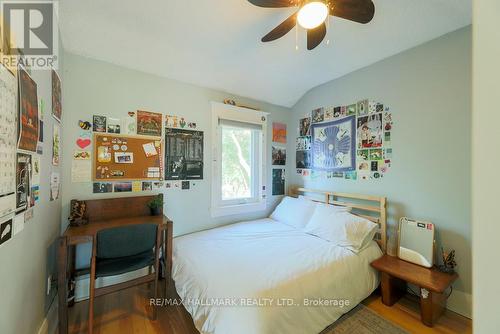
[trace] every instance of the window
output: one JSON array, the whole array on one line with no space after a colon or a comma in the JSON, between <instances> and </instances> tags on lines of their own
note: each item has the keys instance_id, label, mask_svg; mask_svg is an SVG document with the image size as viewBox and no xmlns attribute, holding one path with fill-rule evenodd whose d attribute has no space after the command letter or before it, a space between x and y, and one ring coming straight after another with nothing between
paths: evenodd
<instances>
[{"instance_id":1,"label":"window","mask_svg":"<svg viewBox=\"0 0 500 334\"><path fill-rule=\"evenodd\" d=\"M263 194L264 169L266 122L267 114L261 112L213 102L213 130L214 136L212 192L212 216L221 216L266 209Z\"/></svg>"}]
</instances>

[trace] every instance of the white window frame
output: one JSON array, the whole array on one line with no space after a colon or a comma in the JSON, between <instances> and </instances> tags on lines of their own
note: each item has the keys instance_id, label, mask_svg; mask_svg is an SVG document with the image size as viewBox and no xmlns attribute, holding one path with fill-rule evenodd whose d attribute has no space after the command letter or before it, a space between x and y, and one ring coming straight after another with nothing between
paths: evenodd
<instances>
[{"instance_id":1,"label":"white window frame","mask_svg":"<svg viewBox=\"0 0 500 334\"><path fill-rule=\"evenodd\" d=\"M266 176L266 168L267 126L268 113L225 104L217 102L212 102L212 186L211 213L212 217L218 217L243 213L262 211L266 209L266 201L263 188L265 184ZM253 164L252 168L252 172L259 175L252 175L252 190L254 193L252 197L247 199L222 200L222 147L221 143L222 139L222 128L219 124L220 119L224 120L258 125L262 127L261 136L260 140L254 137L253 140L257 140L260 153L256 152L251 152L254 156L252 160ZM256 136L256 132L252 132L252 136Z\"/></svg>"}]
</instances>

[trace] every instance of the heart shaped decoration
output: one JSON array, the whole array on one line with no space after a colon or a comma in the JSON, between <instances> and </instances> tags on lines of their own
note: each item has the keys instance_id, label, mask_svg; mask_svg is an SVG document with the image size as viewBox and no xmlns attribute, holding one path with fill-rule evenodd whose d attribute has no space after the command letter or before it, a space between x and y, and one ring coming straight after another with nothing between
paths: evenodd
<instances>
[{"instance_id":1,"label":"heart shaped decoration","mask_svg":"<svg viewBox=\"0 0 500 334\"><path fill-rule=\"evenodd\" d=\"M76 142L77 146L83 149L87 147L91 144L91 140L87 138L85 139L79 138Z\"/></svg>"}]
</instances>

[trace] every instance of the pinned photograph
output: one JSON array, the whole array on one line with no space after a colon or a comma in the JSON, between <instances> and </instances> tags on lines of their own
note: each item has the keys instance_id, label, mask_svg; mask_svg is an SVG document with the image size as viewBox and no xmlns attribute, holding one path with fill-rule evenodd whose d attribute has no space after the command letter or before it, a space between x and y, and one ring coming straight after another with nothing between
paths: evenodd
<instances>
[{"instance_id":1,"label":"pinned photograph","mask_svg":"<svg viewBox=\"0 0 500 334\"><path fill-rule=\"evenodd\" d=\"M296 154L296 168L303 169L307 169L311 167L311 155L310 151L297 151Z\"/></svg>"},{"instance_id":2,"label":"pinned photograph","mask_svg":"<svg viewBox=\"0 0 500 334\"><path fill-rule=\"evenodd\" d=\"M356 112L357 108L356 104L352 104L346 107L346 115L349 116L356 115Z\"/></svg>"},{"instance_id":3,"label":"pinned photograph","mask_svg":"<svg viewBox=\"0 0 500 334\"><path fill-rule=\"evenodd\" d=\"M286 148L282 147L278 147L272 146L272 165L286 165Z\"/></svg>"},{"instance_id":4,"label":"pinned photograph","mask_svg":"<svg viewBox=\"0 0 500 334\"><path fill-rule=\"evenodd\" d=\"M56 71L52 69L51 78L52 76L52 115L56 120L60 122L61 120L62 113L61 92L61 82L59 77Z\"/></svg>"},{"instance_id":5,"label":"pinned photograph","mask_svg":"<svg viewBox=\"0 0 500 334\"><path fill-rule=\"evenodd\" d=\"M157 113L139 110L137 112L137 135L144 135L155 136L160 137L162 133L162 113Z\"/></svg>"},{"instance_id":6,"label":"pinned photograph","mask_svg":"<svg viewBox=\"0 0 500 334\"><path fill-rule=\"evenodd\" d=\"M30 197L31 183L32 172L31 155L22 153L17 153L16 174L16 209L26 209L30 201Z\"/></svg>"},{"instance_id":7,"label":"pinned photograph","mask_svg":"<svg viewBox=\"0 0 500 334\"><path fill-rule=\"evenodd\" d=\"M108 146L99 146L97 149L97 161L100 163L107 163L111 162L112 155L111 152L111 148Z\"/></svg>"},{"instance_id":8,"label":"pinned photograph","mask_svg":"<svg viewBox=\"0 0 500 334\"><path fill-rule=\"evenodd\" d=\"M107 119L107 132L110 133L116 134L120 134L121 124L121 123L120 119L110 117L110 118Z\"/></svg>"},{"instance_id":9,"label":"pinned photograph","mask_svg":"<svg viewBox=\"0 0 500 334\"><path fill-rule=\"evenodd\" d=\"M120 182L114 184L114 192L132 192L132 182Z\"/></svg>"},{"instance_id":10,"label":"pinned photograph","mask_svg":"<svg viewBox=\"0 0 500 334\"><path fill-rule=\"evenodd\" d=\"M359 101L357 104L357 114L358 116L362 116L368 114L368 101L366 98L365 100Z\"/></svg>"},{"instance_id":11,"label":"pinned photograph","mask_svg":"<svg viewBox=\"0 0 500 334\"><path fill-rule=\"evenodd\" d=\"M112 183L98 182L94 182L93 185L93 193L109 193L113 192L113 185Z\"/></svg>"},{"instance_id":12,"label":"pinned photograph","mask_svg":"<svg viewBox=\"0 0 500 334\"><path fill-rule=\"evenodd\" d=\"M335 107L333 112L333 116L334 118L338 118L342 116L341 111L341 107Z\"/></svg>"},{"instance_id":13,"label":"pinned photograph","mask_svg":"<svg viewBox=\"0 0 500 334\"><path fill-rule=\"evenodd\" d=\"M93 115L93 131L96 132L106 132L107 130L107 120L105 116L95 115Z\"/></svg>"},{"instance_id":14,"label":"pinned photograph","mask_svg":"<svg viewBox=\"0 0 500 334\"><path fill-rule=\"evenodd\" d=\"M190 181L182 181L181 186L182 190L189 190L190 188Z\"/></svg>"},{"instance_id":15,"label":"pinned photograph","mask_svg":"<svg viewBox=\"0 0 500 334\"><path fill-rule=\"evenodd\" d=\"M304 150L310 150L311 148L311 136L305 136L303 137L298 137L296 141L296 149L297 151Z\"/></svg>"},{"instance_id":16,"label":"pinned photograph","mask_svg":"<svg viewBox=\"0 0 500 334\"><path fill-rule=\"evenodd\" d=\"M286 144L287 130L286 124L282 123L273 122L272 126L272 130L273 142L281 143Z\"/></svg>"},{"instance_id":17,"label":"pinned photograph","mask_svg":"<svg viewBox=\"0 0 500 334\"><path fill-rule=\"evenodd\" d=\"M316 123L323 122L324 120L324 109L322 108L317 108L319 109L314 109L312 112L312 123Z\"/></svg>"},{"instance_id":18,"label":"pinned photograph","mask_svg":"<svg viewBox=\"0 0 500 334\"><path fill-rule=\"evenodd\" d=\"M144 181L146 182L142 182L142 191L152 191L152 182L150 181Z\"/></svg>"},{"instance_id":19,"label":"pinned photograph","mask_svg":"<svg viewBox=\"0 0 500 334\"><path fill-rule=\"evenodd\" d=\"M147 157L151 157L157 155L158 153L155 146L153 142L145 144L143 144L143 149L146 156Z\"/></svg>"},{"instance_id":20,"label":"pinned photograph","mask_svg":"<svg viewBox=\"0 0 500 334\"><path fill-rule=\"evenodd\" d=\"M299 132L300 136L309 136L310 134L311 117L307 117L305 118L300 119L299 126Z\"/></svg>"},{"instance_id":21,"label":"pinned photograph","mask_svg":"<svg viewBox=\"0 0 500 334\"><path fill-rule=\"evenodd\" d=\"M367 149L363 149L365 150L359 150L357 151L357 155L358 159L362 160L363 161L368 161L370 159L369 150Z\"/></svg>"},{"instance_id":22,"label":"pinned photograph","mask_svg":"<svg viewBox=\"0 0 500 334\"><path fill-rule=\"evenodd\" d=\"M349 172L345 172L345 179L350 180L357 180L357 171L347 171Z\"/></svg>"},{"instance_id":23,"label":"pinned photograph","mask_svg":"<svg viewBox=\"0 0 500 334\"><path fill-rule=\"evenodd\" d=\"M324 110L324 120L332 120L334 117L334 107L325 107Z\"/></svg>"},{"instance_id":24,"label":"pinned photograph","mask_svg":"<svg viewBox=\"0 0 500 334\"><path fill-rule=\"evenodd\" d=\"M134 161L132 152L116 152L114 153L115 163L124 164L133 164Z\"/></svg>"},{"instance_id":25,"label":"pinned photograph","mask_svg":"<svg viewBox=\"0 0 500 334\"><path fill-rule=\"evenodd\" d=\"M383 153L382 149L371 149L369 152L370 160L382 160L383 158Z\"/></svg>"}]
</instances>

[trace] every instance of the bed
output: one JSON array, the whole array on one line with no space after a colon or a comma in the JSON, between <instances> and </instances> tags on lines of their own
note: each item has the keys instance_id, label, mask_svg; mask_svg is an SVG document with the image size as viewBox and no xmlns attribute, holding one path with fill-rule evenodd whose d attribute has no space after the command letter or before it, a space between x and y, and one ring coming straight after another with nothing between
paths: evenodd
<instances>
[{"instance_id":1,"label":"bed","mask_svg":"<svg viewBox=\"0 0 500 334\"><path fill-rule=\"evenodd\" d=\"M385 198L314 191L298 188L293 193L320 195L323 202L334 205L351 207L358 214L380 225L378 237L357 253L269 218L238 223L182 236L174 239L172 276L177 291L186 309L191 315L198 330L204 334L241 334L318 333L371 294L379 283L377 273L368 265L385 251ZM344 202L340 198L349 199Z\"/></svg>"}]
</instances>

